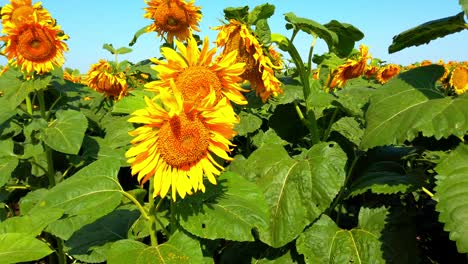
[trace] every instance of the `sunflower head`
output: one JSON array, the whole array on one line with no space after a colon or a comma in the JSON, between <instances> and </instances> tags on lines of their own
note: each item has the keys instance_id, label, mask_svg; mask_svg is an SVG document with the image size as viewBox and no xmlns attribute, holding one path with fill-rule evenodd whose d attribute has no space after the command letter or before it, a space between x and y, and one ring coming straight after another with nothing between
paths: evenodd
<instances>
[{"instance_id":1,"label":"sunflower head","mask_svg":"<svg viewBox=\"0 0 468 264\"><path fill-rule=\"evenodd\" d=\"M246 104L247 102L241 92L246 91L240 87L241 77L240 77L244 70L244 63L240 63L236 62L236 56L237 52L232 52L216 59L213 58L216 53L216 48L209 49L209 38L205 38L200 51L196 40L191 35L187 40L187 45L175 40L178 52L170 48L162 47L162 53L166 60L151 60L157 65L153 68L158 72L160 80L150 82L144 86L149 90L158 92L162 89L171 90L170 82L173 81L185 101L195 103L200 101L207 96L213 89L216 96L216 102L225 97L237 104Z\"/></svg>"},{"instance_id":2,"label":"sunflower head","mask_svg":"<svg viewBox=\"0 0 468 264\"><path fill-rule=\"evenodd\" d=\"M119 100L127 94L127 85L125 73L119 72L107 61L101 59L98 63L91 65L91 66L87 74L86 83L89 87L99 92L104 94L109 97Z\"/></svg>"},{"instance_id":3,"label":"sunflower head","mask_svg":"<svg viewBox=\"0 0 468 264\"><path fill-rule=\"evenodd\" d=\"M132 175L138 175L138 180L143 184L153 177L154 192L153 197L159 196L163 199L171 188L171 198L175 201L178 195L182 198L200 190L205 191L203 176L205 175L212 184L216 184L215 176L219 175L224 168L215 161L214 156L227 160L232 160L228 154L232 145L230 139L235 135L234 124L240 122L227 99L223 98L216 103L214 90L197 105L183 101L181 93L175 88L175 83L171 81L173 92L162 90L159 95L161 105L157 104L153 100L146 98L146 108L134 112L128 122L144 124L129 133L134 138L131 142L133 146L125 153L132 170Z\"/></svg>"},{"instance_id":4,"label":"sunflower head","mask_svg":"<svg viewBox=\"0 0 468 264\"><path fill-rule=\"evenodd\" d=\"M41 21L41 22L53 25L55 22L48 11L42 7L40 2L36 3L33 6L31 0L11 0L11 4L7 4L2 7L1 12L1 18L3 27L2 32L6 34L10 34L11 30L15 27L20 25L23 23L32 23L36 21Z\"/></svg>"},{"instance_id":5,"label":"sunflower head","mask_svg":"<svg viewBox=\"0 0 468 264\"><path fill-rule=\"evenodd\" d=\"M328 86L332 89L338 87L342 87L346 84L347 80L351 79L356 78L364 74L366 70L368 61L371 57L368 52L368 47L364 45L360 45L360 51L356 58L350 58L343 64L339 66L334 70L332 79Z\"/></svg>"},{"instance_id":6,"label":"sunflower head","mask_svg":"<svg viewBox=\"0 0 468 264\"><path fill-rule=\"evenodd\" d=\"M468 66L460 65L459 65L452 70L449 83L451 87L453 87L454 90L456 94L460 94L465 93L468 89Z\"/></svg>"},{"instance_id":7,"label":"sunflower head","mask_svg":"<svg viewBox=\"0 0 468 264\"><path fill-rule=\"evenodd\" d=\"M62 32L59 26L53 26L53 27L46 23L36 21L33 23L25 23L15 27L11 27L14 29L6 36L1 38L7 43L4 52L7 56L10 62L13 62L13 65L19 65L22 70L30 73L34 71L39 74L50 72L56 66L61 67L64 62L64 51L68 51L68 48L64 41L69 37Z\"/></svg>"},{"instance_id":8,"label":"sunflower head","mask_svg":"<svg viewBox=\"0 0 468 264\"><path fill-rule=\"evenodd\" d=\"M172 44L174 37L181 41L185 40L189 37L192 30L199 31L198 24L201 19L200 7L195 6L192 1L187 3L183 0L149 0L144 2L149 6L143 9L147 12L143 16L154 21L147 29L147 31L154 31L158 33L158 36L166 36L167 41Z\"/></svg>"},{"instance_id":9,"label":"sunflower head","mask_svg":"<svg viewBox=\"0 0 468 264\"><path fill-rule=\"evenodd\" d=\"M395 76L400 73L400 68L398 65L394 64L389 64L385 66L380 68L376 75L376 79L379 83L384 84L389 81L389 80Z\"/></svg>"}]
</instances>

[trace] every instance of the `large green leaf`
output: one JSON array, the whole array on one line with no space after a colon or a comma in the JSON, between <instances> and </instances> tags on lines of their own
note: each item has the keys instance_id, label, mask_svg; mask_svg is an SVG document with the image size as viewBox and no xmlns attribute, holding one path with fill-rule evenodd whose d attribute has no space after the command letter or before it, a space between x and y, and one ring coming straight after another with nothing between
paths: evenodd
<instances>
[{"instance_id":1,"label":"large green leaf","mask_svg":"<svg viewBox=\"0 0 468 264\"><path fill-rule=\"evenodd\" d=\"M267 3L255 7L248 15L248 23L252 25L254 25L260 20L264 20L270 17L274 14L275 8L275 6Z\"/></svg>"},{"instance_id":2,"label":"large green leaf","mask_svg":"<svg viewBox=\"0 0 468 264\"><path fill-rule=\"evenodd\" d=\"M127 238L127 233L129 229L139 216L140 214L135 205L126 205L116 209L110 213L83 227L76 231L69 239L65 241L65 250L76 259L86 262L96 263L105 261L107 253L112 243L119 240Z\"/></svg>"},{"instance_id":3,"label":"large green leaf","mask_svg":"<svg viewBox=\"0 0 468 264\"><path fill-rule=\"evenodd\" d=\"M28 236L23 233L8 233L4 234L0 234L0 263L15 263L31 261L38 260L52 253L54 251L49 248L45 242L39 240L32 236Z\"/></svg>"},{"instance_id":4,"label":"large green leaf","mask_svg":"<svg viewBox=\"0 0 468 264\"><path fill-rule=\"evenodd\" d=\"M359 147L364 132L361 124L353 117L343 117L333 124L330 131L334 131L342 135L355 145Z\"/></svg>"},{"instance_id":5,"label":"large green leaf","mask_svg":"<svg viewBox=\"0 0 468 264\"><path fill-rule=\"evenodd\" d=\"M203 257L199 242L193 238L181 232L177 232L172 235L168 241L157 246L151 246L151 247L139 242L131 240L121 240L113 244L108 252L108 264L125 264L129 263L142 264L164 264L195 263L203 263Z\"/></svg>"},{"instance_id":6,"label":"large green leaf","mask_svg":"<svg viewBox=\"0 0 468 264\"><path fill-rule=\"evenodd\" d=\"M240 123L236 124L234 130L241 136L245 136L249 134L250 133L254 132L259 129L262 124L262 119L255 115L244 111L241 111L239 115L240 119Z\"/></svg>"},{"instance_id":7,"label":"large green leaf","mask_svg":"<svg viewBox=\"0 0 468 264\"><path fill-rule=\"evenodd\" d=\"M393 37L393 41L388 49L389 53L393 53L408 47L417 46L428 43L432 40L467 29L466 23L464 19L465 14L466 13L462 12L457 15L435 20L431 21L425 23L405 31Z\"/></svg>"},{"instance_id":8,"label":"large green leaf","mask_svg":"<svg viewBox=\"0 0 468 264\"><path fill-rule=\"evenodd\" d=\"M337 44L339 43L339 39L338 34L319 23L310 19L299 17L297 17L294 13L290 12L285 14L285 18L290 24L286 25L287 29L293 28L296 30L301 30L305 32L314 36L317 36L322 39L326 42L330 51L332 51Z\"/></svg>"},{"instance_id":9,"label":"large green leaf","mask_svg":"<svg viewBox=\"0 0 468 264\"><path fill-rule=\"evenodd\" d=\"M63 212L61 209L49 208L41 211L37 211L33 214L25 215L21 216L11 217L4 221L0 223L0 234L11 233L22 233L26 234L30 236L36 236L40 234L45 228L49 224L58 219L62 216Z\"/></svg>"},{"instance_id":10,"label":"large green leaf","mask_svg":"<svg viewBox=\"0 0 468 264\"><path fill-rule=\"evenodd\" d=\"M304 255L306 263L386 263L383 257L381 238L381 234L384 227L387 210L384 208L373 209L361 208L358 227L349 230L341 229L326 215L324 215L301 235L296 242L298 252Z\"/></svg>"},{"instance_id":11,"label":"large green leaf","mask_svg":"<svg viewBox=\"0 0 468 264\"><path fill-rule=\"evenodd\" d=\"M434 200L438 201L435 209L440 213L439 217L439 221L445 224L443 229L450 232L450 239L456 242L459 253L468 253L468 183L467 179L468 171L468 145L462 144L446 157L435 169L438 174L436 183Z\"/></svg>"},{"instance_id":12,"label":"large green leaf","mask_svg":"<svg viewBox=\"0 0 468 264\"><path fill-rule=\"evenodd\" d=\"M364 35L361 31L352 25L345 23L341 23L337 20L333 20L323 26L334 32L338 35L338 41L337 45L333 47L332 51L336 53L339 57L344 58L348 56L353 50L356 41L363 39Z\"/></svg>"},{"instance_id":13,"label":"large green leaf","mask_svg":"<svg viewBox=\"0 0 468 264\"><path fill-rule=\"evenodd\" d=\"M151 97L155 96L155 93L145 90L134 90L130 92L128 96L126 96L119 101L114 104L112 111L114 113L130 114L135 111L146 107L146 103L144 99L145 97L146 96L151 98Z\"/></svg>"},{"instance_id":14,"label":"large green leaf","mask_svg":"<svg viewBox=\"0 0 468 264\"><path fill-rule=\"evenodd\" d=\"M343 185L345 176L346 155L336 143L321 143L314 146L304 154L302 158L293 159L288 157L280 158L273 164L266 162L265 165L259 163L256 171L261 173L257 182L262 188L270 209L271 218L267 232L260 232L260 239L269 245L275 247L280 247L295 239L304 229L308 225L321 215L333 200ZM277 146L275 150L270 151L270 156L283 155L281 151L282 147Z\"/></svg>"},{"instance_id":15,"label":"large green leaf","mask_svg":"<svg viewBox=\"0 0 468 264\"><path fill-rule=\"evenodd\" d=\"M463 137L468 129L468 95L466 94L453 98L443 96L434 86L435 81L442 75L444 68L438 65L430 65L412 70L401 74L373 94L370 100L370 104L366 113L367 126L361 144L361 148L365 149L384 145L401 144L406 140L413 140L421 131L423 136L429 137L433 136L438 139L452 135Z\"/></svg>"},{"instance_id":16,"label":"large green leaf","mask_svg":"<svg viewBox=\"0 0 468 264\"><path fill-rule=\"evenodd\" d=\"M48 128L45 129L44 134L44 142L53 149L60 152L70 154L78 154L79 150L80 150L84 135L88 125L86 117L80 112L73 110L59 110L56 114L56 119L49 124Z\"/></svg>"},{"instance_id":17,"label":"large green leaf","mask_svg":"<svg viewBox=\"0 0 468 264\"><path fill-rule=\"evenodd\" d=\"M225 239L237 241L253 241L252 229L266 230L268 226L268 207L261 191L254 183L250 182L238 174L231 172L225 172L219 178L219 185L215 186L209 184L204 194L196 194L187 198L177 203L177 213L180 219L180 223L184 229L197 236L210 239Z\"/></svg>"},{"instance_id":18,"label":"large green leaf","mask_svg":"<svg viewBox=\"0 0 468 264\"><path fill-rule=\"evenodd\" d=\"M15 157L1 157L0 160L0 187L1 187L7 183L10 179L13 172L17 166L19 162L19 160Z\"/></svg>"},{"instance_id":19,"label":"large green leaf","mask_svg":"<svg viewBox=\"0 0 468 264\"><path fill-rule=\"evenodd\" d=\"M31 210L30 213L35 210L42 210L46 208L62 208L68 216L84 214L96 214L96 212L110 212L120 203L122 194L121 193L122 188L117 179L117 174L120 167L118 161L105 159L101 159L91 164L81 170L71 177L61 182L55 186L46 193L41 196L39 200Z\"/></svg>"}]
</instances>

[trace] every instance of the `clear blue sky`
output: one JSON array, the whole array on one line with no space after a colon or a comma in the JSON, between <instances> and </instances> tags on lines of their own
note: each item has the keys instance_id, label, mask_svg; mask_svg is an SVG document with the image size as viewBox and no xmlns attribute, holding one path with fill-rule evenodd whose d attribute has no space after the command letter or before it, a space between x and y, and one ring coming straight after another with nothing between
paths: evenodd
<instances>
[{"instance_id":1,"label":"clear blue sky","mask_svg":"<svg viewBox=\"0 0 468 264\"><path fill-rule=\"evenodd\" d=\"M359 0L324 1L274 0L267 1L259 0L196 0L194 5L201 6L203 15L199 35L203 38L207 35L213 42L218 32L209 28L222 24L219 20L223 18L223 8L228 7L238 7L248 5L252 8L257 5L267 2L276 6L275 13L269 21L272 31L290 36L291 32L285 29L284 13L293 12L298 16L312 19L320 23L326 23L333 19L352 24L361 30L366 35L357 45L362 43L368 45L372 55L386 61L405 65L426 59L436 61L440 59L462 61L468 61L468 29L433 41L426 45L408 48L393 54L388 54L388 48L394 35L422 23L432 20L454 15L462 11L458 0L407 0L381 1ZM101 58L112 60L113 56L101 47L105 43L111 43L116 47L127 46L136 31L146 25L150 24L151 20L143 18L145 4L143 0L42 0L43 4L71 38L67 41L70 51L65 54L66 61L64 66L79 70L84 74L90 66ZM149 58L159 56L160 39L152 32L142 36L132 48L133 52L121 56L120 60L136 62ZM312 38L305 34L299 34L294 41L304 58ZM326 51L326 45L320 39L314 52L319 54ZM5 58L0 58L0 64L6 64ZM10 1L0 0L2 6Z\"/></svg>"}]
</instances>

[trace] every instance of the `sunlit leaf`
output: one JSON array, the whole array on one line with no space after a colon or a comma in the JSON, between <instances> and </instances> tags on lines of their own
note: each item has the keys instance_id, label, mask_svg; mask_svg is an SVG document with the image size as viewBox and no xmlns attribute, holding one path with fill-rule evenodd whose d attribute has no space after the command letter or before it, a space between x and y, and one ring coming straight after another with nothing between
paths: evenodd
<instances>
[{"instance_id":1,"label":"sunlit leaf","mask_svg":"<svg viewBox=\"0 0 468 264\"><path fill-rule=\"evenodd\" d=\"M113 108L112 111L113 113L130 114L135 111L146 107L146 104L144 98L146 96L151 97L155 95L151 92L150 92L143 90L135 90L130 92L128 96L126 96L119 101L115 103Z\"/></svg>"},{"instance_id":2,"label":"sunlit leaf","mask_svg":"<svg viewBox=\"0 0 468 264\"><path fill-rule=\"evenodd\" d=\"M36 236L40 234L45 228L49 224L58 219L62 216L63 212L61 209L53 208L49 208L41 211L37 211L33 214L30 214L21 216L11 217L0 223L0 234L13 233L24 233L25 235Z\"/></svg>"},{"instance_id":3,"label":"sunlit leaf","mask_svg":"<svg viewBox=\"0 0 468 264\"><path fill-rule=\"evenodd\" d=\"M467 16L468 18L468 0L459 0L459 3L464 11L466 17Z\"/></svg>"},{"instance_id":4,"label":"sunlit leaf","mask_svg":"<svg viewBox=\"0 0 468 264\"><path fill-rule=\"evenodd\" d=\"M280 247L292 241L329 206L343 185L345 174L346 155L336 143L321 143L315 145L305 153L305 158L299 159L286 158L280 159L274 164L268 164L262 168L262 164L257 165L262 174L256 183L262 187L270 210L271 217L268 231L260 234L260 239L269 245L275 247ZM276 156L275 152L270 151L270 156ZM278 148L277 152L282 153Z\"/></svg>"},{"instance_id":5,"label":"sunlit leaf","mask_svg":"<svg viewBox=\"0 0 468 264\"><path fill-rule=\"evenodd\" d=\"M336 53L339 57L344 58L348 56L353 50L355 43L363 38L364 34L358 29L352 25L345 23L341 23L337 20L333 20L323 26L334 32L338 35L338 41L337 45L333 47L332 51Z\"/></svg>"},{"instance_id":6,"label":"sunlit leaf","mask_svg":"<svg viewBox=\"0 0 468 264\"><path fill-rule=\"evenodd\" d=\"M270 18L274 13L275 9L275 6L267 3L265 4L259 5L254 8L248 15L248 23L252 25L256 25L259 20L266 19Z\"/></svg>"},{"instance_id":7,"label":"sunlit leaf","mask_svg":"<svg viewBox=\"0 0 468 264\"><path fill-rule=\"evenodd\" d=\"M0 234L0 263L15 263L31 261L38 260L52 253L54 251L50 249L46 243L37 239L33 236L28 236L23 233L7 233L5 234Z\"/></svg>"},{"instance_id":8,"label":"sunlit leaf","mask_svg":"<svg viewBox=\"0 0 468 264\"><path fill-rule=\"evenodd\" d=\"M435 81L442 76L443 67L436 65L420 67L401 74L374 93L370 100L369 106L366 112L366 118L367 126L361 144L361 148L365 149L383 145L400 144L407 140L412 140L421 132L423 136L428 137L433 136L438 139L452 135L463 137L468 129L468 95L466 94L453 98L443 96L434 86Z\"/></svg>"},{"instance_id":9,"label":"sunlit leaf","mask_svg":"<svg viewBox=\"0 0 468 264\"><path fill-rule=\"evenodd\" d=\"M145 33L149 31L147 31L148 26L144 26L135 33L134 36L128 45L131 46L133 46L136 42L139 37Z\"/></svg>"},{"instance_id":10,"label":"sunlit leaf","mask_svg":"<svg viewBox=\"0 0 468 264\"><path fill-rule=\"evenodd\" d=\"M468 219L468 183L467 179L468 169L468 146L462 143L440 163L435 169L438 174L436 183L434 199L437 201L436 210L440 213L439 217L439 221L444 223L444 229L450 233L449 238L456 242L457 248L460 253L468 253L468 222L465 220Z\"/></svg>"},{"instance_id":11,"label":"sunlit leaf","mask_svg":"<svg viewBox=\"0 0 468 264\"><path fill-rule=\"evenodd\" d=\"M108 252L108 264L125 264L129 263L142 264L164 264L203 263L203 256L198 241L191 237L181 232L177 232L172 235L168 241L157 246L148 246L139 242L131 240L121 240L113 244Z\"/></svg>"},{"instance_id":12,"label":"sunlit leaf","mask_svg":"<svg viewBox=\"0 0 468 264\"><path fill-rule=\"evenodd\" d=\"M339 38L337 34L329 29L323 25L313 20L307 18L297 17L294 13L290 12L285 14L285 18L290 24L285 25L289 29L293 28L296 30L300 30L312 35L317 36L322 39L326 42L330 51L332 51L339 42Z\"/></svg>"},{"instance_id":13,"label":"sunlit leaf","mask_svg":"<svg viewBox=\"0 0 468 264\"><path fill-rule=\"evenodd\" d=\"M462 12L457 15L435 20L431 21L425 23L405 31L393 37L393 41L388 49L389 53L393 53L401 50L405 48L413 46L417 46L428 43L433 40L451 34L462 31L467 28L465 23L465 12Z\"/></svg>"},{"instance_id":14,"label":"sunlit leaf","mask_svg":"<svg viewBox=\"0 0 468 264\"><path fill-rule=\"evenodd\" d=\"M232 172L225 172L218 178L219 184L216 186L208 185L206 192L187 197L177 204L177 214L179 215L180 223L184 229L199 237L211 239L216 239L220 238L237 241L253 241L252 229L266 230L268 223L268 208L262 193L260 189L255 184Z\"/></svg>"},{"instance_id":15,"label":"sunlit leaf","mask_svg":"<svg viewBox=\"0 0 468 264\"><path fill-rule=\"evenodd\" d=\"M331 131L334 131L342 135L356 146L359 146L364 132L361 124L353 117L344 117L332 124Z\"/></svg>"},{"instance_id":16,"label":"sunlit leaf","mask_svg":"<svg viewBox=\"0 0 468 264\"><path fill-rule=\"evenodd\" d=\"M248 16L249 14L248 9L249 11L249 6L245 6L243 7L239 7L235 8L231 7L226 8L223 10L224 12L225 19L228 21L232 19L239 21L247 21Z\"/></svg>"},{"instance_id":17,"label":"sunlit leaf","mask_svg":"<svg viewBox=\"0 0 468 264\"><path fill-rule=\"evenodd\" d=\"M48 128L45 129L44 134L44 142L53 149L63 153L72 154L77 154L80 150L84 135L88 125L86 117L80 112L73 110L60 110L56 112L56 119L49 124Z\"/></svg>"},{"instance_id":18,"label":"sunlit leaf","mask_svg":"<svg viewBox=\"0 0 468 264\"><path fill-rule=\"evenodd\" d=\"M359 216L359 223L358 227L348 230L339 228L327 215L324 215L301 235L296 242L298 252L304 255L305 263L386 263L383 258L382 243L380 240L381 234L384 227L387 210L384 208L371 209L361 208Z\"/></svg>"},{"instance_id":19,"label":"sunlit leaf","mask_svg":"<svg viewBox=\"0 0 468 264\"><path fill-rule=\"evenodd\" d=\"M0 187L4 185L10 180L11 176L11 175L17 166L19 162L18 158L14 157L1 157L0 160Z\"/></svg>"}]
</instances>

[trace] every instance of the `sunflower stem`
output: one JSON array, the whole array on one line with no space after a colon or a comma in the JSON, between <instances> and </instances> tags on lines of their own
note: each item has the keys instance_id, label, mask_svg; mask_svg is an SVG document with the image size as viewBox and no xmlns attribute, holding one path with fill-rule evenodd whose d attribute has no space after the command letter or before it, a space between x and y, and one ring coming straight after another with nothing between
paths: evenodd
<instances>
[{"instance_id":1,"label":"sunflower stem","mask_svg":"<svg viewBox=\"0 0 468 264\"><path fill-rule=\"evenodd\" d=\"M149 221L150 217L148 213L136 198L129 193L122 190L121 193L127 198L135 204L144 218Z\"/></svg>"},{"instance_id":2,"label":"sunflower stem","mask_svg":"<svg viewBox=\"0 0 468 264\"><path fill-rule=\"evenodd\" d=\"M170 214L171 214L170 219L170 234L173 234L177 229L176 212L176 205L174 200L172 199L171 198L170 211L171 211Z\"/></svg>"},{"instance_id":3,"label":"sunflower stem","mask_svg":"<svg viewBox=\"0 0 468 264\"><path fill-rule=\"evenodd\" d=\"M326 141L326 140L329 136L331 129L332 126L334 122L339 111L338 107L337 109L336 107L335 109L330 120L327 128L323 135L322 140L322 141Z\"/></svg>"},{"instance_id":4,"label":"sunflower stem","mask_svg":"<svg viewBox=\"0 0 468 264\"><path fill-rule=\"evenodd\" d=\"M154 190L154 182L153 178L151 178L149 184L149 192L148 197L149 195L148 202L149 204L148 225L150 236L151 246L157 246L158 244L156 233L157 233L157 229L155 215L157 208L155 208L154 199L154 194L153 196Z\"/></svg>"},{"instance_id":5,"label":"sunflower stem","mask_svg":"<svg viewBox=\"0 0 468 264\"><path fill-rule=\"evenodd\" d=\"M31 116L33 115L33 111L31 99L29 94L27 97L26 95L26 105L28 114Z\"/></svg>"},{"instance_id":6,"label":"sunflower stem","mask_svg":"<svg viewBox=\"0 0 468 264\"><path fill-rule=\"evenodd\" d=\"M310 71L307 70L303 62L299 53L293 44L291 40L288 40L288 51L297 68L301 82L303 86L303 91L306 107L306 118L308 122L303 122L308 129L311 135L311 141L312 145L314 145L319 142L320 142L320 138L318 129L317 122L313 108L308 101L311 91L309 79ZM294 33L292 39L293 39L295 35Z\"/></svg>"}]
</instances>

